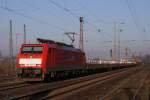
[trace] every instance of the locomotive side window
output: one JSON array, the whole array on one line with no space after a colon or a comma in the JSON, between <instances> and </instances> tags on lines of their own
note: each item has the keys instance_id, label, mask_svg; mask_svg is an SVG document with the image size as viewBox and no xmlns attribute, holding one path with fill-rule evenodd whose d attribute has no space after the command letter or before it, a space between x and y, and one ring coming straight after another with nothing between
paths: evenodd
<instances>
[{"instance_id":1,"label":"locomotive side window","mask_svg":"<svg viewBox=\"0 0 150 100\"><path fill-rule=\"evenodd\" d=\"M43 47L41 46L27 46L23 47L23 48L21 52L24 53L42 53L42 51Z\"/></svg>"}]
</instances>

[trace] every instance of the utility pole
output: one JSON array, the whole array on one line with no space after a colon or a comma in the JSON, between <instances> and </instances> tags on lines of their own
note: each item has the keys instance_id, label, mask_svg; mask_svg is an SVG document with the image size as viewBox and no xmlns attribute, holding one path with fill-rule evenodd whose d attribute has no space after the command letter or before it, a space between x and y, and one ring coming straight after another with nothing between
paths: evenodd
<instances>
[{"instance_id":1,"label":"utility pole","mask_svg":"<svg viewBox=\"0 0 150 100\"><path fill-rule=\"evenodd\" d=\"M117 31L118 35L118 61L120 61L121 56L121 52L119 51L121 51L120 47L121 49L120 43L121 45L120 34L123 30L124 29L120 28L120 25L125 23L122 22L120 23L116 26L118 26L117 30L119 31Z\"/></svg>"},{"instance_id":2,"label":"utility pole","mask_svg":"<svg viewBox=\"0 0 150 100\"><path fill-rule=\"evenodd\" d=\"M16 33L16 57L18 53L18 39L19 33Z\"/></svg>"},{"instance_id":3,"label":"utility pole","mask_svg":"<svg viewBox=\"0 0 150 100\"><path fill-rule=\"evenodd\" d=\"M120 47L121 49L120 44L120 33L122 32L122 28L121 30L119 26L118 28L118 60L119 62L121 57L120 50L121 52Z\"/></svg>"},{"instance_id":4,"label":"utility pole","mask_svg":"<svg viewBox=\"0 0 150 100\"><path fill-rule=\"evenodd\" d=\"M121 30L119 26L118 30L119 28L118 33L118 60L120 63L120 34Z\"/></svg>"},{"instance_id":5,"label":"utility pole","mask_svg":"<svg viewBox=\"0 0 150 100\"><path fill-rule=\"evenodd\" d=\"M84 50L83 37L83 17L81 17L79 18L80 24L80 34L79 47L81 50L81 51L85 51Z\"/></svg>"},{"instance_id":6,"label":"utility pole","mask_svg":"<svg viewBox=\"0 0 150 100\"><path fill-rule=\"evenodd\" d=\"M24 44L26 44L26 25L24 23Z\"/></svg>"},{"instance_id":7,"label":"utility pole","mask_svg":"<svg viewBox=\"0 0 150 100\"><path fill-rule=\"evenodd\" d=\"M114 37L113 42L114 46L113 51L113 61L116 61L116 22L114 22Z\"/></svg>"},{"instance_id":8,"label":"utility pole","mask_svg":"<svg viewBox=\"0 0 150 100\"><path fill-rule=\"evenodd\" d=\"M10 28L9 41L9 46L10 56L9 60L10 66L12 69L13 63L13 45L12 32L12 20L10 20Z\"/></svg>"},{"instance_id":9,"label":"utility pole","mask_svg":"<svg viewBox=\"0 0 150 100\"><path fill-rule=\"evenodd\" d=\"M126 64L128 61L128 48L129 47L125 48L125 52L126 60Z\"/></svg>"}]
</instances>

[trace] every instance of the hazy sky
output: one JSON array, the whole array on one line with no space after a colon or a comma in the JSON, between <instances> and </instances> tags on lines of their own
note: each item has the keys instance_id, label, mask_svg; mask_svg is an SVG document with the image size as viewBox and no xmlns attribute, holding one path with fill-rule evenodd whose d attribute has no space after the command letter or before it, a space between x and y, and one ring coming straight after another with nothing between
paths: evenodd
<instances>
[{"instance_id":1,"label":"hazy sky","mask_svg":"<svg viewBox=\"0 0 150 100\"><path fill-rule=\"evenodd\" d=\"M150 0L0 0L0 49L4 56L9 54L8 44L9 40L9 20L12 19L13 23L13 29L14 51L15 54L16 50L16 33L18 38L18 48L23 41L22 36L23 38L23 24L26 24L27 30L27 41L31 43L35 43L37 37L55 40L56 41L63 41L67 43L71 43L68 37L64 35L64 32L74 32L79 33L79 16L84 16L84 32L85 48L85 52L91 57L99 57L108 58L110 54L109 53L110 49L113 48L112 42L113 38L113 22L116 21L117 23L117 30L121 29L124 31L120 32L121 48L121 52L124 53L124 48L128 47L131 48L131 52L141 53L146 54L144 53L149 53L150 45L150 10ZM79 35L77 35L76 38L75 46L78 47Z\"/></svg>"}]
</instances>

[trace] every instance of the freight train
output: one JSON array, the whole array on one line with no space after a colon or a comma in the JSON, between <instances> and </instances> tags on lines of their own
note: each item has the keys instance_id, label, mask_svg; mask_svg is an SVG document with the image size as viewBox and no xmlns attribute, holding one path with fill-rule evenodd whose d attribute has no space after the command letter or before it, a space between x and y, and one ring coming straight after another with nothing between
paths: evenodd
<instances>
[{"instance_id":1,"label":"freight train","mask_svg":"<svg viewBox=\"0 0 150 100\"><path fill-rule=\"evenodd\" d=\"M73 76L85 74L89 74L95 72L95 73L103 70L103 71L114 68L117 69L115 68L125 67L124 65L117 67L116 66L118 65L102 65L101 67L98 65L90 65L90 66L86 64L86 60L85 53L81 51L82 50L76 48L71 45L66 44L61 42L56 42L51 40L43 39L38 38L37 41L40 43L34 44L24 44L21 46L19 54L17 60L17 65L16 65L18 73L18 77L22 78L26 78L39 79L46 80L50 78L55 78L69 76Z\"/></svg>"}]
</instances>

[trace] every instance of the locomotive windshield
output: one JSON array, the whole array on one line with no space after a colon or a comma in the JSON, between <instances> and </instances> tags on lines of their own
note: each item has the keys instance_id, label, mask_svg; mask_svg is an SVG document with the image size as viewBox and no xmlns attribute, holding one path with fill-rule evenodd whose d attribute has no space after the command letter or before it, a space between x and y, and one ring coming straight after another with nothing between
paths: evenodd
<instances>
[{"instance_id":1,"label":"locomotive windshield","mask_svg":"<svg viewBox=\"0 0 150 100\"><path fill-rule=\"evenodd\" d=\"M41 46L24 46L22 49L21 53L42 53L42 51L43 47Z\"/></svg>"}]
</instances>

